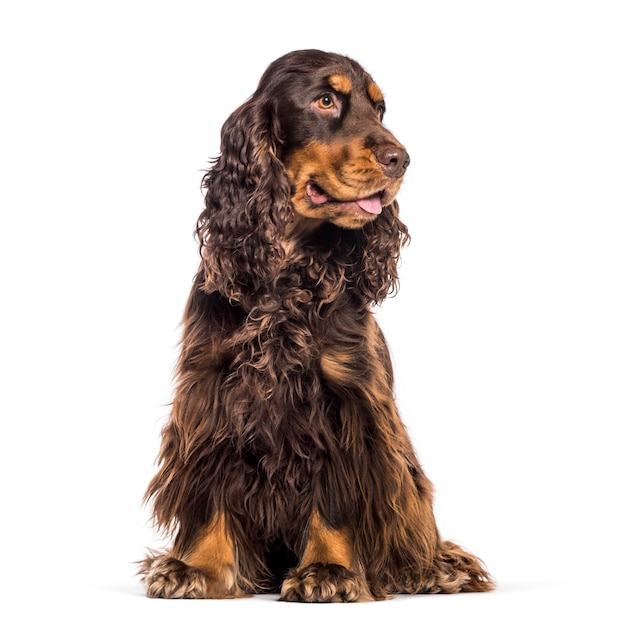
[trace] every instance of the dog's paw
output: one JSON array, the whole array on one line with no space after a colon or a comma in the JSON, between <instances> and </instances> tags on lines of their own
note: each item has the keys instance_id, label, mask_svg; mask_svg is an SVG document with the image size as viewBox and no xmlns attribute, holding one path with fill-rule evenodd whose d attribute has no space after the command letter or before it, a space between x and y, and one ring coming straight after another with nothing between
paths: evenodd
<instances>
[{"instance_id":1,"label":"dog's paw","mask_svg":"<svg viewBox=\"0 0 624 626\"><path fill-rule=\"evenodd\" d=\"M157 555L151 554L142 562L139 573L145 585L148 597L176 599L183 598L193 599L208 598L229 598L242 596L234 581L233 575L218 579L197 568L188 565L182 561L166 555Z\"/></svg>"},{"instance_id":2,"label":"dog's paw","mask_svg":"<svg viewBox=\"0 0 624 626\"><path fill-rule=\"evenodd\" d=\"M479 559L456 544L450 541L442 541L440 545L435 565L436 581L435 591L445 593L468 592L481 592L493 590L495 585L491 577Z\"/></svg>"},{"instance_id":3,"label":"dog's paw","mask_svg":"<svg viewBox=\"0 0 624 626\"><path fill-rule=\"evenodd\" d=\"M313 563L301 569L291 571L282 586L280 599L284 601L299 602L317 602L322 603L363 601L372 599L364 578L340 565L330 564Z\"/></svg>"}]
</instances>

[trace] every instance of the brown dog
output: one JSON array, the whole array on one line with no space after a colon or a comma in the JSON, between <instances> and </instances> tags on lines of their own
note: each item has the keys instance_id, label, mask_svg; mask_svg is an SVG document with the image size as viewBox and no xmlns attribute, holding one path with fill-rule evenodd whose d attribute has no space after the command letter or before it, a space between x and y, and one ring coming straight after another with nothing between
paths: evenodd
<instances>
[{"instance_id":1,"label":"brown dog","mask_svg":"<svg viewBox=\"0 0 624 626\"><path fill-rule=\"evenodd\" d=\"M222 153L205 177L205 207L197 225L202 260L186 309L173 412L163 432L159 469L147 491L158 525L176 536L169 553L148 555L140 569L150 597L227 598L262 592L280 592L283 600L328 602L386 598L397 593L484 591L494 586L478 559L439 536L432 510L432 489L418 462L394 402L392 368L386 344L370 309L396 287L399 250L408 238L395 198L409 163L407 151L382 124L385 106L380 88L356 62L339 55L310 50L289 53L269 66L252 98L233 113L222 128Z\"/></svg>"}]
</instances>

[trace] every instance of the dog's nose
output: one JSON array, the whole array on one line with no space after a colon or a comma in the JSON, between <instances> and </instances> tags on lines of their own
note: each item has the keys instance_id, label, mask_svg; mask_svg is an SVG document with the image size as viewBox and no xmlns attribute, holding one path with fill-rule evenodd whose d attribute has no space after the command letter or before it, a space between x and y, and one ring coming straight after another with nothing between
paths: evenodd
<instances>
[{"instance_id":1,"label":"dog's nose","mask_svg":"<svg viewBox=\"0 0 624 626\"><path fill-rule=\"evenodd\" d=\"M408 153L404 148L392 145L380 148L374 151L377 160L388 177L398 178L403 176L410 161Z\"/></svg>"}]
</instances>

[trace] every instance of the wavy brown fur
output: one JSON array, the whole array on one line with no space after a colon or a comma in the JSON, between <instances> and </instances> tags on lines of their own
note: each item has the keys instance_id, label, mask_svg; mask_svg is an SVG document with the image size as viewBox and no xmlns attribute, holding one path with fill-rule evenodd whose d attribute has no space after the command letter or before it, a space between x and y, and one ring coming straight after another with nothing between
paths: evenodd
<instances>
[{"instance_id":1,"label":"wavy brown fur","mask_svg":"<svg viewBox=\"0 0 624 626\"><path fill-rule=\"evenodd\" d=\"M172 415L163 432L158 471L147 490L158 526L175 536L168 554L150 554L140 568L149 595L163 597L236 597L251 593L280 590L284 600L323 601L382 599L397 593L484 591L493 587L489 576L476 557L439 538L432 510L432 486L420 467L394 402L392 366L386 344L369 308L396 289L398 253L408 237L395 198L409 160L404 148L382 124L384 104L379 88L357 63L340 55L301 50L276 60L266 71L253 97L234 112L222 127L222 153L204 179L205 207L197 226L202 261L187 304ZM379 198L381 213L361 208L360 198Z\"/></svg>"}]
</instances>

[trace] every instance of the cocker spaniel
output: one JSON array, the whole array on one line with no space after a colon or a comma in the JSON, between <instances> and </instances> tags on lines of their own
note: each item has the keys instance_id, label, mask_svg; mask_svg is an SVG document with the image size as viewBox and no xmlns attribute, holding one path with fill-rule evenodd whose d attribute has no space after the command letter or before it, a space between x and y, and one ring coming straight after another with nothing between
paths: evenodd
<instances>
[{"instance_id":1,"label":"cocker spaniel","mask_svg":"<svg viewBox=\"0 0 624 626\"><path fill-rule=\"evenodd\" d=\"M149 596L171 598L229 598L264 592L276 593L286 601L325 602L383 599L399 593L444 593L491 590L493 582L479 560L455 544L440 538L432 510L432 487L418 461L395 404L390 354L370 308L396 289L398 252L409 237L395 199L410 160L406 149L383 124L385 102L380 88L360 65L345 56L313 50L288 53L268 66L253 96L229 116L221 131L221 154L203 179L205 206L196 226L202 260L185 310L176 389L170 418L163 431L158 470L147 491L158 527L174 537L166 553L149 552L139 569Z\"/></svg>"}]
</instances>

